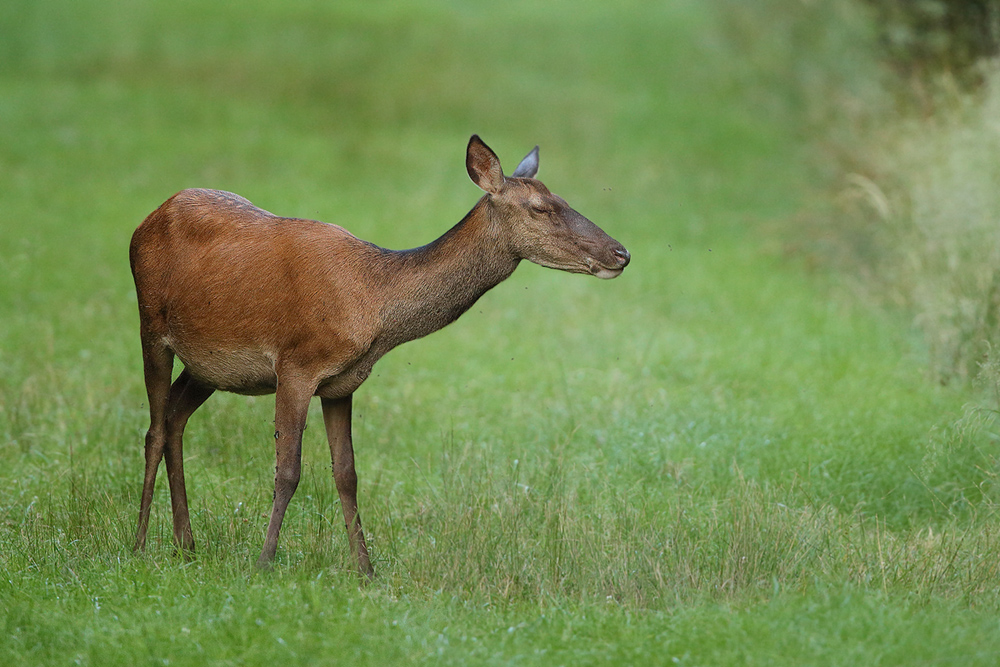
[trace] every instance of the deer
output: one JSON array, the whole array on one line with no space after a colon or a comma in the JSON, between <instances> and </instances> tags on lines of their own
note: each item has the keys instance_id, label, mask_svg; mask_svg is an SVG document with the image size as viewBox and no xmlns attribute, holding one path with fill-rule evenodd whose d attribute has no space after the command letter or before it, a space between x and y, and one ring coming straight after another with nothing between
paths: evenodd
<instances>
[{"instance_id":1,"label":"deer","mask_svg":"<svg viewBox=\"0 0 1000 667\"><path fill-rule=\"evenodd\" d=\"M137 293L143 370L151 423L145 437L145 468L134 552L144 552L157 471L165 457L176 548L184 555L195 550L185 485L182 436L190 416L217 390L246 395L275 394L275 470L273 504L257 568L272 568L283 518L300 480L302 438L311 398L319 396L335 480L353 559L364 579L375 576L358 511L356 470L351 425L353 394L369 376L375 363L395 346L427 335L453 322L489 290L508 278L523 259L543 266L608 279L619 276L631 259L628 250L534 178L538 169L537 145L506 178L497 155L476 134L467 145L466 166L470 178L484 193L469 213L437 240L412 250L389 250L360 239L336 224L274 215L238 195L217 190L187 189L175 194L144 219L130 239L130 263ZM171 383L174 357L184 366Z\"/></svg>"}]
</instances>

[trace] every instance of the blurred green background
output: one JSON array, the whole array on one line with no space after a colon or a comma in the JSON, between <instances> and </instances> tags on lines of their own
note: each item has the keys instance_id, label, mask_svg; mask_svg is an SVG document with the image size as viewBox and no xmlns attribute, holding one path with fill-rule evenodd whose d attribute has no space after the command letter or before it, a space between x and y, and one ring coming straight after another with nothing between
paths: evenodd
<instances>
[{"instance_id":1,"label":"blurred green background","mask_svg":"<svg viewBox=\"0 0 1000 667\"><path fill-rule=\"evenodd\" d=\"M328 2L9 1L0 13L0 471L0 661L11 664L233 664L288 663L583 664L991 664L997 653L997 466L993 360L996 211L989 152L996 144L994 74L967 50L910 48L947 29L948 3L923 3L918 14L899 14L896 4L819 0L588 3ZM470 134L479 133L510 171L534 144L541 145L540 180L628 247L634 259L621 278L607 283L525 265L455 324L386 356L354 398L360 505L380 579L362 588L353 574L316 405L304 443L304 476L283 528L276 572L253 573L273 492L273 400L216 394L194 417L186 434L186 469L198 554L188 562L171 550L169 503L161 476L146 555L131 554L147 418L128 245L133 228L165 199L185 186L230 190L275 213L334 222L379 245L404 249L431 241L458 221L482 194L467 178L463 154Z\"/></svg>"}]
</instances>

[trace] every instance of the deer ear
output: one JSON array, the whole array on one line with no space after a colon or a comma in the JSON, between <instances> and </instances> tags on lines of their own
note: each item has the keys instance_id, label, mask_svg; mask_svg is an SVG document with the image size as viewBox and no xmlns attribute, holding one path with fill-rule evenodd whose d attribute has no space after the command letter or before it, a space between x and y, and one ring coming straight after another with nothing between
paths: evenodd
<instances>
[{"instance_id":1,"label":"deer ear","mask_svg":"<svg viewBox=\"0 0 1000 667\"><path fill-rule=\"evenodd\" d=\"M523 177L532 178L537 174L539 163L539 147L536 145L532 150L520 163L513 173L511 177Z\"/></svg>"},{"instance_id":2,"label":"deer ear","mask_svg":"<svg viewBox=\"0 0 1000 667\"><path fill-rule=\"evenodd\" d=\"M467 169L472 181L483 190L491 194L496 194L502 188L504 177L498 157L477 135L473 135L468 143L466 162Z\"/></svg>"}]
</instances>

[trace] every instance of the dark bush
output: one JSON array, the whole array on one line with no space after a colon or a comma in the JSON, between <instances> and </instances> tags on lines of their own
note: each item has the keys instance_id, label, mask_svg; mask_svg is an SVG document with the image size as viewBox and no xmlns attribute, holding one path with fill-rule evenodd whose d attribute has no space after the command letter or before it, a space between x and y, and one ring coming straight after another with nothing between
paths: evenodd
<instances>
[{"instance_id":1,"label":"dark bush","mask_svg":"<svg viewBox=\"0 0 1000 667\"><path fill-rule=\"evenodd\" d=\"M997 55L1000 50L1000 0L866 0L876 11L883 46L891 63L905 76L919 76L945 71L964 79L975 80L979 75L974 66L981 59Z\"/></svg>"}]
</instances>

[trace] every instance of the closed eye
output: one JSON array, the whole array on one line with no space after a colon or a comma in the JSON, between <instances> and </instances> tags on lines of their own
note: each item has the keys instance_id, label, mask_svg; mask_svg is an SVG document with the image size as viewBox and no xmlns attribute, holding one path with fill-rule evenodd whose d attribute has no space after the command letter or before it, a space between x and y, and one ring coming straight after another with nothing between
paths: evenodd
<instances>
[{"instance_id":1,"label":"closed eye","mask_svg":"<svg viewBox=\"0 0 1000 667\"><path fill-rule=\"evenodd\" d=\"M551 213L552 211L551 209L544 207L532 205L531 210L536 213L542 215L546 215Z\"/></svg>"}]
</instances>

